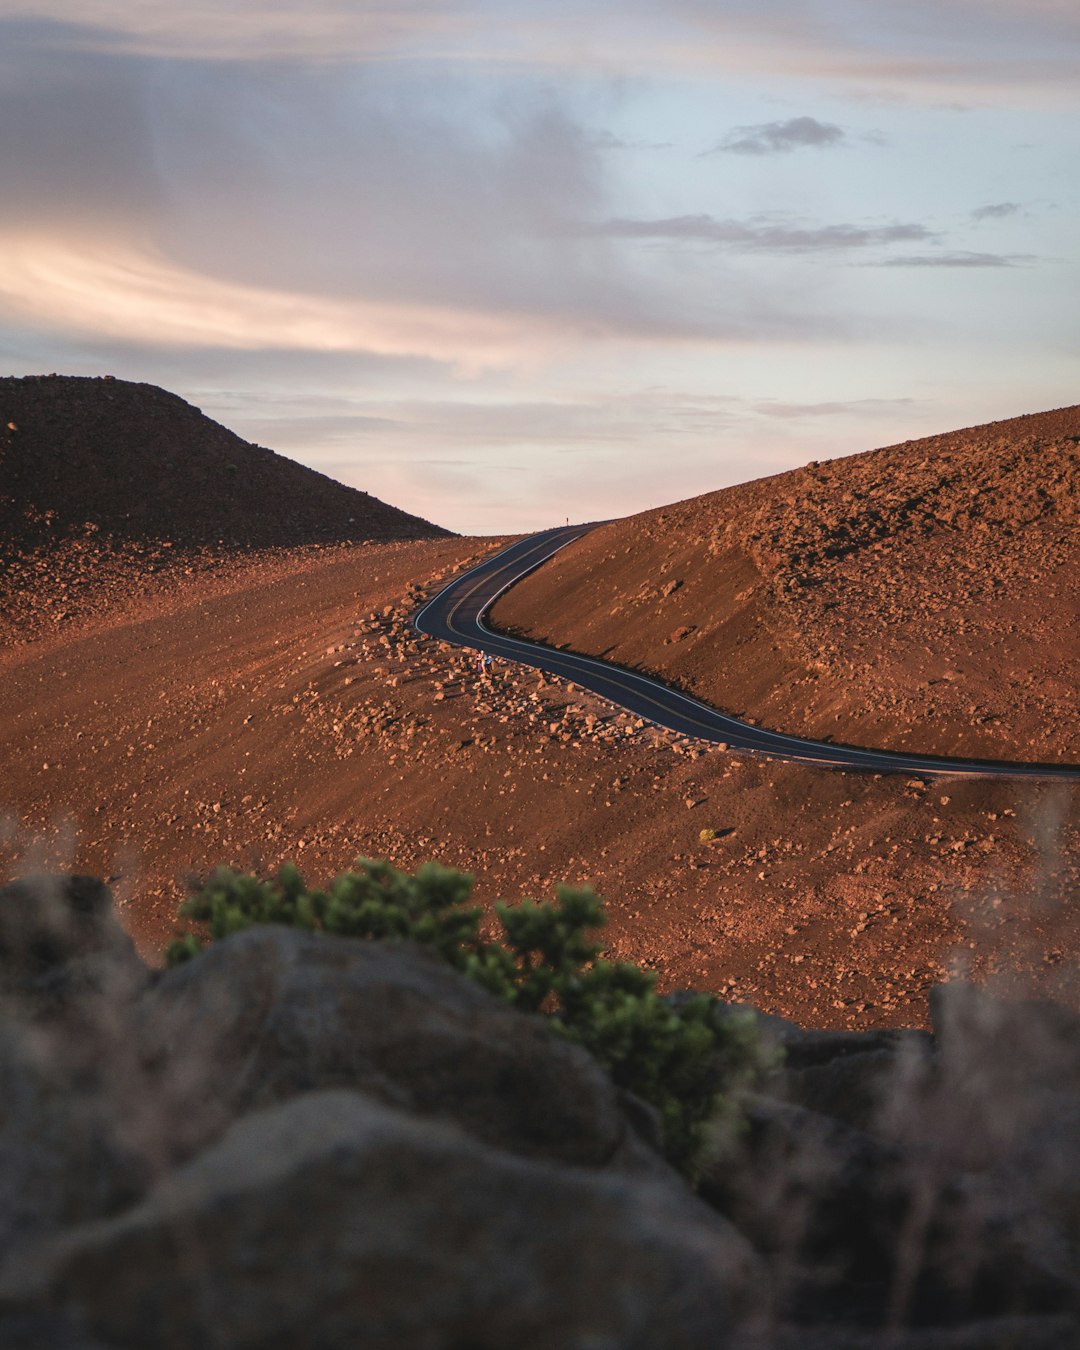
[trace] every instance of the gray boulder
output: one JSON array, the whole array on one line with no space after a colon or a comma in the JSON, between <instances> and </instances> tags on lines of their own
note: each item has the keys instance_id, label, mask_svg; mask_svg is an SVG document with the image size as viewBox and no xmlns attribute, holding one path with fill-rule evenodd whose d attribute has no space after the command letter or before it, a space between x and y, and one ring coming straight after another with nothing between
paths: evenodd
<instances>
[{"instance_id":1,"label":"gray boulder","mask_svg":"<svg viewBox=\"0 0 1080 1350\"><path fill-rule=\"evenodd\" d=\"M217 943L195 960L169 971L139 1003L143 1052L163 1101L172 1101L183 1132L176 1144L189 1155L246 1111L316 1090L341 1087L358 1089L400 1109L455 1122L478 1139L521 1155L586 1166L623 1168L667 1175L667 1167L631 1126L611 1080L588 1053L559 1035L541 1018L516 1012L429 953L410 944L363 942L264 925Z\"/></svg>"},{"instance_id":2,"label":"gray boulder","mask_svg":"<svg viewBox=\"0 0 1080 1350\"><path fill-rule=\"evenodd\" d=\"M791 1102L817 1114L833 1117L856 1129L872 1131L881 1106L897 1068L895 1052L889 1049L873 1049L862 1052L843 1055L825 1062L787 1071L783 1078L783 1093Z\"/></svg>"},{"instance_id":3,"label":"gray boulder","mask_svg":"<svg viewBox=\"0 0 1080 1350\"><path fill-rule=\"evenodd\" d=\"M73 1072L53 1038L44 1032L7 1019L0 1021L0 1263L25 1246L63 1226L115 1212L142 1194L152 1174L144 1150L132 1140L118 1123L114 1100L102 1092L100 1082L85 1080L79 1068Z\"/></svg>"},{"instance_id":4,"label":"gray boulder","mask_svg":"<svg viewBox=\"0 0 1080 1350\"><path fill-rule=\"evenodd\" d=\"M747 1100L747 1129L713 1160L701 1183L701 1195L730 1218L766 1257L777 1307L795 1307L812 1319L895 1318L918 1323L992 1317L1011 1312L1080 1311L1077 1255L1066 1218L1076 1218L1075 1194L1065 1188L1055 1198L1039 1182L1040 1176L1060 1176L1063 1157L1076 1155L1062 1133L1052 1141L1042 1162L1032 1153L1028 1178L959 1173L930 1148L888 1144L837 1119L763 1096Z\"/></svg>"},{"instance_id":5,"label":"gray boulder","mask_svg":"<svg viewBox=\"0 0 1080 1350\"><path fill-rule=\"evenodd\" d=\"M235 1125L217 1145L177 1172L126 1215L71 1232L35 1270L22 1270L3 1293L11 1300L31 1296L63 1311L116 1350L188 1350L195 1345L230 1350L507 1350L723 1350L757 1313L761 1295L758 1263L746 1241L687 1192L656 1182L517 1158L475 1142L453 1126L411 1118L357 1093L314 1093L251 1116Z\"/></svg>"},{"instance_id":6,"label":"gray boulder","mask_svg":"<svg viewBox=\"0 0 1080 1350\"><path fill-rule=\"evenodd\" d=\"M93 1338L69 1317L47 1312L16 1313L9 1315L0 1312L0 1345L6 1350L113 1350Z\"/></svg>"},{"instance_id":7,"label":"gray boulder","mask_svg":"<svg viewBox=\"0 0 1080 1350\"><path fill-rule=\"evenodd\" d=\"M907 1200L901 1177L902 1155L852 1127L794 1105L759 1096L745 1101L746 1125L713 1160L700 1181L700 1196L732 1219L760 1250L807 1269L812 1265L827 1271L831 1282L849 1288L851 1281L886 1275L891 1267L897 1227Z\"/></svg>"},{"instance_id":8,"label":"gray boulder","mask_svg":"<svg viewBox=\"0 0 1080 1350\"><path fill-rule=\"evenodd\" d=\"M1067 1317L1035 1315L986 1319L960 1326L913 1329L885 1328L877 1330L860 1330L840 1325L814 1329L803 1327L784 1328L766 1338L749 1338L737 1350L1077 1350L1080 1345L1080 1324Z\"/></svg>"},{"instance_id":9,"label":"gray boulder","mask_svg":"<svg viewBox=\"0 0 1080 1350\"><path fill-rule=\"evenodd\" d=\"M0 889L0 999L17 1015L40 1017L79 1015L88 1001L130 998L149 982L149 970L139 958L132 941L115 918L112 894L102 881L88 876L41 875L24 878Z\"/></svg>"}]
</instances>

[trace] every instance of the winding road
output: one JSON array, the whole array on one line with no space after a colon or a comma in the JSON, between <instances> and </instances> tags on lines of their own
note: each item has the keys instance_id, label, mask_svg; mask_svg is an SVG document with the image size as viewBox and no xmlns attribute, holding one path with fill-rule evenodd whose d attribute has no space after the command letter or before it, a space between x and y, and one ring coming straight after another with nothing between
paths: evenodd
<instances>
[{"instance_id":1,"label":"winding road","mask_svg":"<svg viewBox=\"0 0 1080 1350\"><path fill-rule=\"evenodd\" d=\"M900 772L944 776L985 776L1080 780L1080 766L943 757L852 747L811 740L749 725L648 676L597 659L496 632L483 623L485 614L505 591L596 525L588 524L549 530L518 541L455 579L413 614L413 624L420 632L455 645L472 648L564 678L635 715L674 732L732 749L829 768L854 769L878 773Z\"/></svg>"}]
</instances>

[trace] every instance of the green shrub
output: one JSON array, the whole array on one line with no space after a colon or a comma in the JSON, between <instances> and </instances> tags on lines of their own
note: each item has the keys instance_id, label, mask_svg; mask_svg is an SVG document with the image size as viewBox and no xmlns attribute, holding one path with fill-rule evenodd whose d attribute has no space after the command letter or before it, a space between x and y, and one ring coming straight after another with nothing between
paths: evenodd
<instances>
[{"instance_id":1,"label":"green shrub","mask_svg":"<svg viewBox=\"0 0 1080 1350\"><path fill-rule=\"evenodd\" d=\"M503 936L491 942L481 934L482 908L468 905L474 878L430 862L410 876L383 862L359 858L355 870L341 875L325 890L308 890L295 866L285 865L274 880L219 869L181 908L181 914L204 925L215 940L256 924L275 923L354 938L414 941L434 950L451 965L522 1011L547 1014L556 1030L589 1049L619 1086L651 1103L660 1115L666 1154L691 1175L704 1154L709 1128L729 1110L736 1090L759 1071L763 1063L751 1024L714 1017L715 1000L703 994L672 1004L655 993L655 975L631 964L600 959L600 947L587 936L605 923L601 901L588 889L558 886L555 901L495 905ZM198 955L201 940L190 933L169 946L165 957L170 966Z\"/></svg>"}]
</instances>

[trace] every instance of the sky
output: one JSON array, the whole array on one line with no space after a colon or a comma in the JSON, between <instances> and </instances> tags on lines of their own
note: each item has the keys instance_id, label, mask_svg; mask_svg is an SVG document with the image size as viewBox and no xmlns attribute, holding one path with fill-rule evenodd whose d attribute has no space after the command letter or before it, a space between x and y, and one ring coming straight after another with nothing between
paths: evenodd
<instances>
[{"instance_id":1,"label":"sky","mask_svg":"<svg viewBox=\"0 0 1080 1350\"><path fill-rule=\"evenodd\" d=\"M801 464L1080 400L1080 5L1066 0L306 0L0 0L0 372L111 375L168 387L241 435L457 531L493 535L625 514Z\"/></svg>"}]
</instances>

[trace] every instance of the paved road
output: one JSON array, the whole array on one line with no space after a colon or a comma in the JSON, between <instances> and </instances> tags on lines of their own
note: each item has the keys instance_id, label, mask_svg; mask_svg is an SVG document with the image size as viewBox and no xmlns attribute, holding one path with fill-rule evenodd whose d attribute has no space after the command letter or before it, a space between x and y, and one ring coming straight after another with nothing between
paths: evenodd
<instances>
[{"instance_id":1,"label":"paved road","mask_svg":"<svg viewBox=\"0 0 1080 1350\"><path fill-rule=\"evenodd\" d=\"M458 577L417 611L412 620L418 631L450 643L476 649L562 677L655 724L685 735L736 749L824 767L949 776L985 776L1080 779L1080 766L938 757L844 746L801 738L749 725L643 674L593 658L495 632L484 624L484 615L503 592L595 526L583 525L545 531L514 544Z\"/></svg>"}]
</instances>

